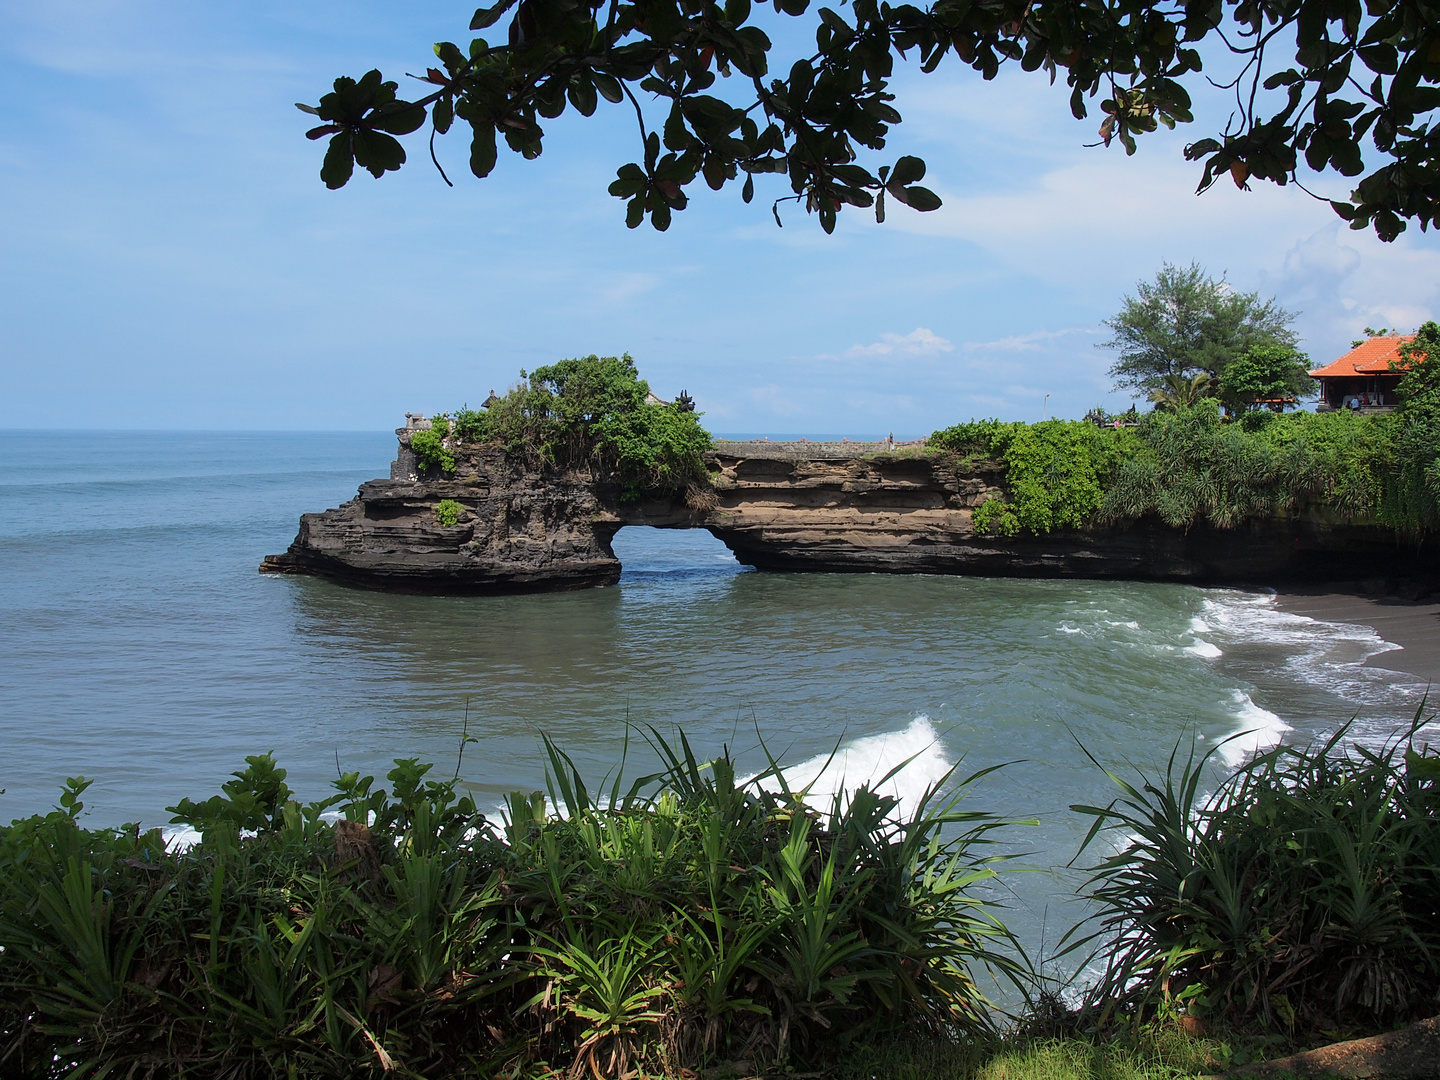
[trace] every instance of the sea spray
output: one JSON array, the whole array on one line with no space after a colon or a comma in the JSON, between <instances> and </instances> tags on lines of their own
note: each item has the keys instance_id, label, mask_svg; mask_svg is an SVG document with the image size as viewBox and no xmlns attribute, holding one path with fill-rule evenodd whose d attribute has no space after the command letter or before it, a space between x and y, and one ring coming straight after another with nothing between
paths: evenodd
<instances>
[{"instance_id":1,"label":"sea spray","mask_svg":"<svg viewBox=\"0 0 1440 1080\"><path fill-rule=\"evenodd\" d=\"M807 804L818 810L829 810L837 795L848 796L863 785L899 801L892 816L903 821L917 812L926 793L943 781L954 765L928 715L919 715L903 730L882 733L845 742L832 753L818 755L793 765L781 764L785 783L792 792L803 793ZM779 780L772 776L761 780L761 786L772 791L780 790Z\"/></svg>"}]
</instances>

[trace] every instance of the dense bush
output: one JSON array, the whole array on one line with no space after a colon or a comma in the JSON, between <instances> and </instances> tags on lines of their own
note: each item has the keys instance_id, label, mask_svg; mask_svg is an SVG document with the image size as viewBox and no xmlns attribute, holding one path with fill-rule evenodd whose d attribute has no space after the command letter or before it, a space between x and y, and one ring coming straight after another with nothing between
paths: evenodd
<instances>
[{"instance_id":1,"label":"dense bush","mask_svg":"<svg viewBox=\"0 0 1440 1080\"><path fill-rule=\"evenodd\" d=\"M1318 747L1274 749L1235 771L1211 796L1203 796L1206 759L1172 760L1164 781L1118 782L1122 797L1108 807L1074 807L1095 819L1090 839L1114 829L1122 836L1120 850L1095 867L1089 895L1101 906L1094 935L1083 940L1097 947L1104 974L1089 991L1089 1005L1103 1015L1147 1016L1180 1009L1234 1026L1316 1032L1348 1027L1371 1030L1433 1014L1440 985L1440 758L1433 749L1414 745L1421 717L1408 734L1379 752L1345 746L1345 728Z\"/></svg>"},{"instance_id":2,"label":"dense bush","mask_svg":"<svg viewBox=\"0 0 1440 1080\"><path fill-rule=\"evenodd\" d=\"M418 468L423 471L437 469L447 474L455 471L456 464L453 452L445 443L450 434L449 420L441 415L432 419L430 428L413 431L410 435L410 447L416 458Z\"/></svg>"},{"instance_id":3,"label":"dense bush","mask_svg":"<svg viewBox=\"0 0 1440 1080\"><path fill-rule=\"evenodd\" d=\"M959 425L931 435L930 444L966 456L980 456L1004 461L1008 500L989 500L976 510L976 529L1012 536L1022 530L1038 534L1066 528L1080 528L1089 523L1104 501L1105 488L1127 452L1133 452L1136 442L1131 428L1102 428L1091 422L1053 420L1034 425L986 420Z\"/></svg>"},{"instance_id":4,"label":"dense bush","mask_svg":"<svg viewBox=\"0 0 1440 1080\"><path fill-rule=\"evenodd\" d=\"M987 962L1014 973L1014 963L990 956L988 943L1007 936L971 890L992 874L984 846L997 821L958 808L957 795L897 823L894 800L863 790L817 814L785 789L779 773L738 784L728 758L698 766L688 748L657 742L667 768L625 789L617 775L599 804L563 754L551 747L551 813L542 794L511 796L508 823L498 829L448 782L428 780L428 766L398 761L387 793L356 773L341 777L329 800L301 805L268 755L255 757L213 798L171 808L203 838L187 851L167 851L157 830L86 830L76 822L84 782L75 781L57 811L0 829L0 1049L6 1076L351 1077L384 1073L451 1078L551 1069L616 1078L639 1067L673 1074L711 1058L812 1063L887 1030L944 1033L985 1029L990 1017L971 970Z\"/></svg>"},{"instance_id":5,"label":"dense bush","mask_svg":"<svg viewBox=\"0 0 1440 1080\"><path fill-rule=\"evenodd\" d=\"M1389 479L1385 515L1395 526L1410 532L1440 529L1440 325L1430 321L1420 328L1414 340L1402 350L1411 367L1397 388L1402 404L1397 418L1395 435L1395 466Z\"/></svg>"},{"instance_id":6,"label":"dense bush","mask_svg":"<svg viewBox=\"0 0 1440 1080\"><path fill-rule=\"evenodd\" d=\"M457 415L455 429L458 438L473 442L498 441L511 453L541 464L592 469L620 483L623 498L634 499L647 492L666 493L708 488L710 479L702 455L712 444L695 411L684 402L648 404L649 384L640 379L633 360L627 355L618 358L592 356L559 362L522 375L523 381L482 412L465 409Z\"/></svg>"},{"instance_id":7,"label":"dense bush","mask_svg":"<svg viewBox=\"0 0 1440 1080\"><path fill-rule=\"evenodd\" d=\"M1124 461L1104 499L1102 521L1119 521L1154 515L1170 527L1187 528L1200 520L1219 528L1233 528L1248 519L1298 507L1305 498L1322 490L1321 466L1302 438L1280 447L1265 437L1269 429L1249 434L1242 425L1223 422L1215 402L1204 402L1192 409L1152 412L1141 421L1139 451Z\"/></svg>"},{"instance_id":8,"label":"dense bush","mask_svg":"<svg viewBox=\"0 0 1440 1080\"><path fill-rule=\"evenodd\" d=\"M1049 421L1033 425L987 420L953 426L931 435L930 446L956 453L970 465L983 458L1004 463L1007 498L989 500L976 509L976 528L1011 536L1023 530L1036 534L1091 524L1118 524L1150 516L1182 530L1200 523L1227 530L1254 519L1316 507L1348 521L1380 523L1413 537L1440 527L1440 364L1418 363L1401 384L1402 407L1394 414L1361 416L1346 412L1280 414L1254 410L1226 419L1213 399L1189 407L1158 409L1141 417L1137 427L1103 427L1091 422ZM1440 358L1440 327L1435 328L1433 351Z\"/></svg>"}]
</instances>

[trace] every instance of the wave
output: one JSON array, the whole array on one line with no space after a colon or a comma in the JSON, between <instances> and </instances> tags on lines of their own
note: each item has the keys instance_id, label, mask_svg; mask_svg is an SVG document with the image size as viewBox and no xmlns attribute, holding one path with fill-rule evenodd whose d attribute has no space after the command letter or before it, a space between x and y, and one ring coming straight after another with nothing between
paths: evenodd
<instances>
[{"instance_id":1,"label":"wave","mask_svg":"<svg viewBox=\"0 0 1440 1080\"><path fill-rule=\"evenodd\" d=\"M1231 767L1239 766L1258 753L1278 744L1285 733L1294 730L1277 715L1255 704L1248 694L1239 690L1231 690L1232 711L1239 723L1237 734L1223 743L1219 751L1221 758Z\"/></svg>"},{"instance_id":2,"label":"wave","mask_svg":"<svg viewBox=\"0 0 1440 1080\"><path fill-rule=\"evenodd\" d=\"M1401 648L1380 636L1373 628L1361 624L1324 621L1278 609L1276 596L1228 590L1207 590L1198 619L1223 644L1272 648L1284 653L1278 664L1280 671L1296 680L1332 692L1357 705L1374 707L1393 706L1400 700L1415 700L1425 690L1422 681L1381 668L1365 666L1370 657Z\"/></svg>"},{"instance_id":3,"label":"wave","mask_svg":"<svg viewBox=\"0 0 1440 1080\"><path fill-rule=\"evenodd\" d=\"M954 765L928 715L921 714L902 730L862 737L841 745L833 754L821 754L793 765L781 764L786 784L792 792L804 791L806 804L820 811L828 811L838 795L842 798L864 785L881 794L895 797L899 802L891 817L905 821L919 810L924 794L944 779ZM760 785L771 792L781 790L777 778L768 777ZM884 778L895 769L895 775Z\"/></svg>"}]
</instances>

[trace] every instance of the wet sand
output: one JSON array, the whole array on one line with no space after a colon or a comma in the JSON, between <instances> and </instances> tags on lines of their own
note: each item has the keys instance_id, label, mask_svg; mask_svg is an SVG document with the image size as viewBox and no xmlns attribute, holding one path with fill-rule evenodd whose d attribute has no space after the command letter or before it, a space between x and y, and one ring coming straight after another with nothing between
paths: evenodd
<instances>
[{"instance_id":1,"label":"wet sand","mask_svg":"<svg viewBox=\"0 0 1440 1080\"><path fill-rule=\"evenodd\" d=\"M1436 697L1440 699L1440 602L1404 600L1393 596L1373 596L1291 588L1277 592L1277 608L1323 621L1361 624L1372 628L1385 640L1403 648L1376 654L1366 662L1366 666L1406 673L1436 685Z\"/></svg>"}]
</instances>

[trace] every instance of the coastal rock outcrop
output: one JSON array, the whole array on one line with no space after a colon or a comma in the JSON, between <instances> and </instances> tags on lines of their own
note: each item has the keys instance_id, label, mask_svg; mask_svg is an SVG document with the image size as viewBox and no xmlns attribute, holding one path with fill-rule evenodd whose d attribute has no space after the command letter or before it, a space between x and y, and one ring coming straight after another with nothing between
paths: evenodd
<instances>
[{"instance_id":1,"label":"coastal rock outcrop","mask_svg":"<svg viewBox=\"0 0 1440 1080\"><path fill-rule=\"evenodd\" d=\"M1146 520L1122 527L1003 537L976 532L972 511L989 497L1003 493L1002 466L911 448L878 453L868 444L720 443L707 455L711 491L624 503L618 486L588 473L528 467L496 447L461 448L450 476L419 471L404 428L390 478L363 483L356 498L333 510L302 515L298 536L285 553L266 557L262 572L315 574L386 590L445 593L496 593L564 590L614 584L622 570L610 543L625 525L708 529L744 563L765 570L1111 578L1199 583L1250 584L1367 578L1430 579L1436 574L1433 553L1378 527L1342 524L1305 514L1265 519L1229 531L1197 526L1185 532ZM464 509L455 525L440 525L436 506L448 498Z\"/></svg>"}]
</instances>

